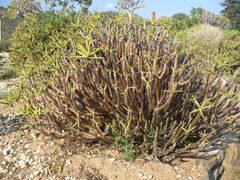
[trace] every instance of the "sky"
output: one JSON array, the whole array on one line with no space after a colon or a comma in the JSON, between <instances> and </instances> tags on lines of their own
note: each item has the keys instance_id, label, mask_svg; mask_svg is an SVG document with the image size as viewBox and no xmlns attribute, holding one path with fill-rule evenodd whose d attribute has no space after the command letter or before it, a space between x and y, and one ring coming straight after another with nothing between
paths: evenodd
<instances>
[{"instance_id":1,"label":"sky","mask_svg":"<svg viewBox=\"0 0 240 180\"><path fill-rule=\"evenodd\" d=\"M219 14L222 9L221 5L219 4L224 0L146 0L144 1L145 7L136 11L136 14L149 19L151 11L155 11L157 15L157 17L166 16L171 16L176 13L184 13L189 14L190 10L191 11L192 7L201 7L207 10L208 11L213 12L217 14ZM101 11L116 10L115 8L117 1L118 0L93 0L93 3L91 7L90 6L90 11ZM11 0L0 0L0 6L7 6Z\"/></svg>"}]
</instances>

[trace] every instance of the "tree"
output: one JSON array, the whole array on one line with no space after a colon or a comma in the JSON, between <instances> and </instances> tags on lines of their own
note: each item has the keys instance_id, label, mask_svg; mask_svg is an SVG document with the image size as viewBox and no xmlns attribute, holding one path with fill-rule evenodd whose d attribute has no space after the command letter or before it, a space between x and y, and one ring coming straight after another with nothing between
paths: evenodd
<instances>
[{"instance_id":1,"label":"tree","mask_svg":"<svg viewBox=\"0 0 240 180\"><path fill-rule=\"evenodd\" d=\"M13 19L18 16L22 17L26 17L27 14L32 13L38 13L42 11L40 4L40 1L36 0L12 0L9 6L8 7L8 16L12 19Z\"/></svg>"},{"instance_id":2,"label":"tree","mask_svg":"<svg viewBox=\"0 0 240 180\"><path fill-rule=\"evenodd\" d=\"M196 24L200 23L202 18L206 11L206 10L200 7L196 8L192 8L191 13L190 11L190 16L192 20L194 23L195 24Z\"/></svg>"},{"instance_id":3,"label":"tree","mask_svg":"<svg viewBox=\"0 0 240 180\"><path fill-rule=\"evenodd\" d=\"M141 8L144 7L144 1L142 0L118 0L117 7L119 10L123 10L127 12L129 16L129 20L131 23L132 17L134 14L134 13L136 10Z\"/></svg>"},{"instance_id":4,"label":"tree","mask_svg":"<svg viewBox=\"0 0 240 180\"><path fill-rule=\"evenodd\" d=\"M236 28L239 28L240 26L240 0L224 0L224 2L220 4L222 5L224 9L222 10L222 14L227 17L230 21L232 26Z\"/></svg>"},{"instance_id":5,"label":"tree","mask_svg":"<svg viewBox=\"0 0 240 180\"><path fill-rule=\"evenodd\" d=\"M74 10L74 9L77 5L80 6L81 11L83 12L87 12L89 7L91 6L92 2L92 0L47 0L51 5L51 7L59 7L60 11L73 10Z\"/></svg>"},{"instance_id":6,"label":"tree","mask_svg":"<svg viewBox=\"0 0 240 180\"><path fill-rule=\"evenodd\" d=\"M229 27L230 24L228 18L224 16L214 14L214 13L207 11L206 11L201 18L201 21L200 22L204 24L208 24L213 26L217 26L223 28Z\"/></svg>"},{"instance_id":7,"label":"tree","mask_svg":"<svg viewBox=\"0 0 240 180\"><path fill-rule=\"evenodd\" d=\"M188 20L189 18L189 16L187 14L183 13L177 13L173 15L172 18L179 20Z\"/></svg>"},{"instance_id":8,"label":"tree","mask_svg":"<svg viewBox=\"0 0 240 180\"><path fill-rule=\"evenodd\" d=\"M8 13L9 17L14 18L18 16L25 17L30 13L31 14L36 13L40 13L44 11L52 10L57 11L61 11L59 12L73 10L76 6L80 6L81 11L86 12L91 4L92 4L92 0L44 0L44 1L38 0L12 0L9 5L8 8ZM41 5L40 1L43 3ZM46 7L46 9L45 9L42 7Z\"/></svg>"}]
</instances>

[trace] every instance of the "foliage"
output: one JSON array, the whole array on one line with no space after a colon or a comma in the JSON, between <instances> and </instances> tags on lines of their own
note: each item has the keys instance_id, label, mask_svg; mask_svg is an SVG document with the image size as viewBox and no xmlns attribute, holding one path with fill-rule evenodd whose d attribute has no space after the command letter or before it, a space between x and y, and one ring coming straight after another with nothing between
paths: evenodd
<instances>
[{"instance_id":1,"label":"foliage","mask_svg":"<svg viewBox=\"0 0 240 180\"><path fill-rule=\"evenodd\" d=\"M62 32L67 32L68 30L67 26L71 21L70 15L58 15L53 12L44 13L39 15L33 15L26 17L26 20L19 24L12 38L13 43L10 49L11 50L10 54L12 62L17 66L15 67L20 67L23 65L27 66L30 74L38 73L40 64L41 68L45 68L47 61L41 64L44 59L49 57L53 58L48 61L54 61L54 57L60 56L61 49L67 44L64 44L64 37L60 36ZM62 40L63 45L59 45L52 41L53 37L57 39ZM46 66L46 71L48 69Z\"/></svg>"},{"instance_id":2,"label":"foliage","mask_svg":"<svg viewBox=\"0 0 240 180\"><path fill-rule=\"evenodd\" d=\"M224 60L225 64L228 66L230 71L233 72L239 68L240 66L240 30L235 29L229 29L224 31L224 35L225 35L224 41L221 46L219 55L218 59L220 60L220 59Z\"/></svg>"},{"instance_id":3,"label":"foliage","mask_svg":"<svg viewBox=\"0 0 240 180\"><path fill-rule=\"evenodd\" d=\"M195 23L195 24L199 24L201 21L202 16L203 16L206 11L206 10L200 7L196 8L192 8L191 12L190 13L191 18L192 18Z\"/></svg>"},{"instance_id":4,"label":"foliage","mask_svg":"<svg viewBox=\"0 0 240 180\"><path fill-rule=\"evenodd\" d=\"M226 17L217 15L213 13L206 11L201 18L201 23L207 24L220 27L228 27L229 23L228 19Z\"/></svg>"},{"instance_id":5,"label":"foliage","mask_svg":"<svg viewBox=\"0 0 240 180\"><path fill-rule=\"evenodd\" d=\"M0 7L0 15L2 26L2 30L1 28L2 32L1 30L2 37L0 45L0 51L8 51L9 45L9 40L11 36L11 35L15 29L15 28L17 25L21 20L20 18L15 18L17 19L12 20L5 16L7 12L7 9L3 7Z\"/></svg>"},{"instance_id":6,"label":"foliage","mask_svg":"<svg viewBox=\"0 0 240 180\"><path fill-rule=\"evenodd\" d=\"M183 13L177 13L173 15L172 18L183 21L187 21L189 17L187 14Z\"/></svg>"},{"instance_id":7,"label":"foliage","mask_svg":"<svg viewBox=\"0 0 240 180\"><path fill-rule=\"evenodd\" d=\"M177 38L184 48L182 49L187 52L194 51L195 53L195 58L200 67L205 70L205 69L217 71L221 69L227 74L231 74L239 67L240 59L239 60L240 54L239 55L240 49L240 35L238 30L221 30L220 28L208 25L199 25L199 26L188 29L177 34ZM209 63L213 65L212 66L209 65Z\"/></svg>"},{"instance_id":8,"label":"foliage","mask_svg":"<svg viewBox=\"0 0 240 180\"><path fill-rule=\"evenodd\" d=\"M61 12L63 11L68 12L72 12L77 4L79 6L82 12L87 12L89 7L92 3L92 0L45 0L40 2L39 0L12 0L8 7L8 16L12 19L13 19L20 16L21 17L25 18L28 14L38 14L44 12L52 11Z\"/></svg>"},{"instance_id":9,"label":"foliage","mask_svg":"<svg viewBox=\"0 0 240 180\"><path fill-rule=\"evenodd\" d=\"M192 22L192 24L196 25L203 24L201 23L206 24L216 26L223 28L228 28L230 23L229 19L224 16L218 15L215 14L205 10L205 9L198 7L200 8L192 8L190 15L190 18Z\"/></svg>"},{"instance_id":10,"label":"foliage","mask_svg":"<svg viewBox=\"0 0 240 180\"><path fill-rule=\"evenodd\" d=\"M124 159L128 161L132 161L134 159L136 152L135 148L134 141L127 140L117 136L115 139L116 139L117 146L118 145L120 145L123 149L123 151Z\"/></svg>"},{"instance_id":11,"label":"foliage","mask_svg":"<svg viewBox=\"0 0 240 180\"><path fill-rule=\"evenodd\" d=\"M50 3L52 8L61 7L59 8L63 10L61 11L72 10L73 10L76 5L76 4L80 6L81 7L81 11L83 12L87 12L89 7L91 6L92 2L92 0L48 0L49 2L47 3Z\"/></svg>"},{"instance_id":12,"label":"foliage","mask_svg":"<svg viewBox=\"0 0 240 180\"><path fill-rule=\"evenodd\" d=\"M165 29L170 32L171 32L171 35L174 35L180 31L187 29L193 26L194 24L194 23L189 17L187 18L180 18L172 17L174 18L167 17L163 17L159 19L157 23Z\"/></svg>"},{"instance_id":13,"label":"foliage","mask_svg":"<svg viewBox=\"0 0 240 180\"><path fill-rule=\"evenodd\" d=\"M114 18L118 16L119 14L119 12L115 11L104 11L97 14L103 14L101 15L108 16L110 18Z\"/></svg>"},{"instance_id":14,"label":"foliage","mask_svg":"<svg viewBox=\"0 0 240 180\"><path fill-rule=\"evenodd\" d=\"M29 13L37 13L41 12L40 1L36 0L12 0L9 5L8 8L8 15L11 19L15 19L17 17L22 17L22 18L26 17Z\"/></svg>"},{"instance_id":15,"label":"foliage","mask_svg":"<svg viewBox=\"0 0 240 180\"><path fill-rule=\"evenodd\" d=\"M133 17L134 13L136 10L141 8L144 7L144 1L142 0L118 0L117 4L117 8L121 10L123 10L127 12L129 16L130 22L132 19L132 15Z\"/></svg>"},{"instance_id":16,"label":"foliage","mask_svg":"<svg viewBox=\"0 0 240 180\"><path fill-rule=\"evenodd\" d=\"M191 32L189 32L189 38L192 39L197 39L195 40L200 41L204 43L205 43L211 47L215 48L219 48L219 47L222 42L224 37L223 32L220 28L209 25L208 25L202 24L204 25L201 25L196 28Z\"/></svg>"},{"instance_id":17,"label":"foliage","mask_svg":"<svg viewBox=\"0 0 240 180\"><path fill-rule=\"evenodd\" d=\"M240 0L224 0L224 2L220 4L223 6L224 10L222 10L222 14L228 18L230 19L228 20L230 20L233 27L238 28L240 27Z\"/></svg>"},{"instance_id":18,"label":"foliage","mask_svg":"<svg viewBox=\"0 0 240 180\"><path fill-rule=\"evenodd\" d=\"M210 145L221 145L220 141L223 136L230 131L235 131L233 124L240 116L240 111L235 98L235 88L232 81L223 83L220 76L210 75L203 77L198 71L192 61L192 55L181 54L176 43L166 41L167 33L156 24L152 24L141 21L133 21L130 26L121 16L111 19L95 14L73 18L62 25L62 20L66 21L64 15L53 17L54 21L37 16L28 17L17 29L12 40L11 56L13 62L23 77L18 94L24 104L24 112L43 132L58 138L66 137L71 138L78 138L85 142L91 143L101 141L109 143L121 142L124 147L126 158L130 160L137 153L147 153L166 161L171 161L174 157L191 156ZM45 30L40 22L46 20L48 22ZM51 27L57 20L58 28Z\"/></svg>"}]
</instances>

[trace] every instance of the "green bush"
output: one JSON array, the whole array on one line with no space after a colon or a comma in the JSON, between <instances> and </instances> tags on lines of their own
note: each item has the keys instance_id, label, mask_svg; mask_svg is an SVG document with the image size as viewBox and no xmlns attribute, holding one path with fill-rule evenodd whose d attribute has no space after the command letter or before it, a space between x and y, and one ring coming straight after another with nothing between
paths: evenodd
<instances>
[{"instance_id":1,"label":"green bush","mask_svg":"<svg viewBox=\"0 0 240 180\"><path fill-rule=\"evenodd\" d=\"M202 77L192 61L192 55L181 54L176 43L166 41L167 33L161 28L155 25L140 21L135 21L129 26L127 22L118 17L111 19L96 15L72 18L69 23L64 24L66 30L59 29L48 20L44 21L46 25L41 24L42 19L36 16L28 17L17 29L12 40L11 57L13 62L23 77L23 81L20 84L21 90L12 98L21 97L25 105L23 113L44 132L58 138L66 137L79 139L85 142L92 143L100 141L107 143L117 143L123 146L126 159L130 160L139 153L148 153L168 162L176 157L192 155L192 151L197 152L210 145L218 145L222 137L230 131L235 131L233 124L240 116L240 112L238 107L232 82L222 83L221 76L214 76ZM45 26L48 29L42 30Z\"/></svg>"},{"instance_id":2,"label":"green bush","mask_svg":"<svg viewBox=\"0 0 240 180\"><path fill-rule=\"evenodd\" d=\"M224 62L224 64L226 64L230 71L233 72L239 68L240 66L240 30L234 29L229 29L231 30L226 30L224 31L224 35L225 37L221 47L220 46L220 51L218 59L219 59L220 62L222 58Z\"/></svg>"},{"instance_id":3,"label":"green bush","mask_svg":"<svg viewBox=\"0 0 240 180\"><path fill-rule=\"evenodd\" d=\"M176 35L174 34L180 31L185 30L186 30L186 29L191 27L195 24L194 23L190 18L186 19L182 19L166 17L161 17L163 18L160 18L157 22L159 25L164 27L167 31L171 32L171 35Z\"/></svg>"},{"instance_id":4,"label":"green bush","mask_svg":"<svg viewBox=\"0 0 240 180\"><path fill-rule=\"evenodd\" d=\"M240 35L239 30L225 30L209 25L200 25L177 33L177 38L183 48L182 51L190 53L188 52L194 51L196 61L197 61L204 71L206 69L212 68L213 71L217 71L222 70L224 71L226 75L232 74L239 66L240 60Z\"/></svg>"}]
</instances>

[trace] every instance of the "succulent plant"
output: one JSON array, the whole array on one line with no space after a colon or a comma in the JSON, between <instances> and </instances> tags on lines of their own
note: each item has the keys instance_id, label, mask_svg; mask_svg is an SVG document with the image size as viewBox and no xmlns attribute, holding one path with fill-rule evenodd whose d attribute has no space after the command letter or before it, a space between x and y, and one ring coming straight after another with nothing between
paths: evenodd
<instances>
[{"instance_id":1,"label":"succulent plant","mask_svg":"<svg viewBox=\"0 0 240 180\"><path fill-rule=\"evenodd\" d=\"M121 138L135 146L138 153L147 153L166 161L170 161L175 158L195 155L209 145L215 145L220 143L222 138L230 131L238 133L239 129L235 128L235 123L240 116L238 101L235 97L236 89L232 80L224 83L220 74L216 76L211 74L204 76L198 72L197 68L191 60L193 54L182 54L180 48L176 42L169 42L167 38L168 34L160 27L147 23L137 22L130 25L121 22L117 19L113 20L99 20L96 24L96 19L92 22L90 17L86 17L72 25L71 33L62 35L68 40L61 56L57 56L57 61L48 61L53 57L48 54L41 59L45 68L41 69L39 65L39 72L35 75L28 76L22 85L23 97L25 104L25 114L37 123L42 132L52 135L57 138L78 138L85 142L91 143L101 141L107 143L115 143L117 138ZM60 40L53 38L53 42L57 45Z\"/></svg>"}]
</instances>

